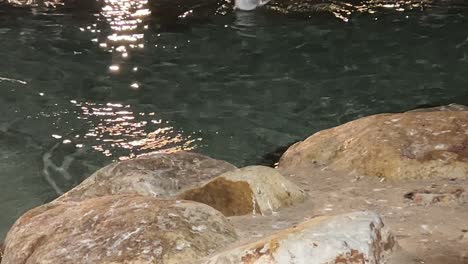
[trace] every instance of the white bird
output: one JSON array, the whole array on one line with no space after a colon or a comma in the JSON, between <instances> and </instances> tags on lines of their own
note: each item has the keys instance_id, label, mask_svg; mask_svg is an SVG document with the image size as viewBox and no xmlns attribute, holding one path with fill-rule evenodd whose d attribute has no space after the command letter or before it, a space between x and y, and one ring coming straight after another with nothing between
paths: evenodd
<instances>
[{"instance_id":1,"label":"white bird","mask_svg":"<svg viewBox=\"0 0 468 264\"><path fill-rule=\"evenodd\" d=\"M268 3L271 0L235 0L235 9L237 9L245 11L250 11L262 6Z\"/></svg>"}]
</instances>

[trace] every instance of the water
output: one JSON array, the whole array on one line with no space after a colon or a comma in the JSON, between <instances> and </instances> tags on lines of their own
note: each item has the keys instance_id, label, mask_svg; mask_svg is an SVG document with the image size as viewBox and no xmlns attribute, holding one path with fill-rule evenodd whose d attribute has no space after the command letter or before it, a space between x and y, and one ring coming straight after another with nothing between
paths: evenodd
<instances>
[{"instance_id":1,"label":"water","mask_svg":"<svg viewBox=\"0 0 468 264\"><path fill-rule=\"evenodd\" d=\"M21 10L0 12L0 209L0 238L15 220L28 209L48 201L80 182L94 170L114 160L124 159L153 150L166 151L193 150L240 165L258 164L266 154L318 131L364 116L376 113L405 111L418 106L468 102L468 30L468 9L461 7L436 7L426 10L377 9L372 12L354 13L348 17L320 16L304 19L280 16L266 12L238 13L205 21L168 27L162 26L152 19L143 1L129 8L123 0L104 8L99 15L44 13Z\"/></svg>"}]
</instances>

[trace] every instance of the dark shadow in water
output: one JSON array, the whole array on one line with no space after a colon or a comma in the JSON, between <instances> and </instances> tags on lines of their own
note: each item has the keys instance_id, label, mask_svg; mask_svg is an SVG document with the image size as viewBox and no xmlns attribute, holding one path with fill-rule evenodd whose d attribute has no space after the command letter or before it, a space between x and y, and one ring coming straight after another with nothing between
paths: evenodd
<instances>
[{"instance_id":1,"label":"dark shadow in water","mask_svg":"<svg viewBox=\"0 0 468 264\"><path fill-rule=\"evenodd\" d=\"M279 161L281 157L289 148L290 147L296 143L298 141L290 143L289 143L285 145L277 147L274 150L263 155L255 164L272 167L275 167Z\"/></svg>"}]
</instances>

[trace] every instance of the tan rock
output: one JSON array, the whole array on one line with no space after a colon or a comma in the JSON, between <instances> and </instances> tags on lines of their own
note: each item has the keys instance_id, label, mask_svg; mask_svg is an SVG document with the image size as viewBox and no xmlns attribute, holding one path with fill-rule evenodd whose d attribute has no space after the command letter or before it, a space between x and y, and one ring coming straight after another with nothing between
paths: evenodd
<instances>
[{"instance_id":1,"label":"tan rock","mask_svg":"<svg viewBox=\"0 0 468 264\"><path fill-rule=\"evenodd\" d=\"M336 264L340 263L359 264L372 264L385 263L385 259L395 246L394 240L377 214L370 212L355 212L352 213L328 217L319 217L305 222L293 228L287 229L257 242L222 252L210 258L205 264L267 264L297 263L320 264Z\"/></svg>"},{"instance_id":2,"label":"tan rock","mask_svg":"<svg viewBox=\"0 0 468 264\"><path fill-rule=\"evenodd\" d=\"M212 178L222 173L235 169L236 167L227 162L213 159L203 155L187 152L167 153L153 153L140 156L134 159L119 162L111 164L97 171L80 184L62 196L57 199L63 201L72 200L77 201L89 198L115 194L137 194L156 197L168 197L177 193L182 189L192 187L204 181Z\"/></svg>"},{"instance_id":3,"label":"tan rock","mask_svg":"<svg viewBox=\"0 0 468 264\"><path fill-rule=\"evenodd\" d=\"M236 240L236 233L223 215L209 206L188 201L162 200L146 196L126 195L116 195L94 198L79 202L55 202L30 210L19 219L8 233L5 243L5 252L2 264L50 264L54 263L67 264L89 263L110 264L144 264L165 263L169 264L194 263L199 259Z\"/></svg>"},{"instance_id":4,"label":"tan rock","mask_svg":"<svg viewBox=\"0 0 468 264\"><path fill-rule=\"evenodd\" d=\"M251 214L270 214L279 209L297 203L302 202L306 197L306 193L297 186L283 177L278 171L272 168L263 166L251 166L225 173L211 180L202 186L188 190L181 194L178 198L196 201L212 206L227 216Z\"/></svg>"},{"instance_id":5,"label":"tan rock","mask_svg":"<svg viewBox=\"0 0 468 264\"><path fill-rule=\"evenodd\" d=\"M468 178L468 111L459 110L451 111L418 111L396 114L381 114L359 119L334 128L318 132L305 140L296 144L289 148L280 160L279 168L286 170L304 169L311 166L318 167L324 167L337 171L356 172L363 175L385 177L393 179L440 178Z\"/></svg>"}]
</instances>

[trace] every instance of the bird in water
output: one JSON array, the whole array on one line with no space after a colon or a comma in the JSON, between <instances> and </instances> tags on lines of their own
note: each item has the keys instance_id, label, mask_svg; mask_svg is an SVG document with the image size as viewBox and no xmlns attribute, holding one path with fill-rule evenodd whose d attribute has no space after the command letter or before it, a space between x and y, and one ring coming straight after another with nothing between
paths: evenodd
<instances>
[{"instance_id":1,"label":"bird in water","mask_svg":"<svg viewBox=\"0 0 468 264\"><path fill-rule=\"evenodd\" d=\"M235 9L246 11L250 11L262 6L268 3L271 0L235 0Z\"/></svg>"}]
</instances>

